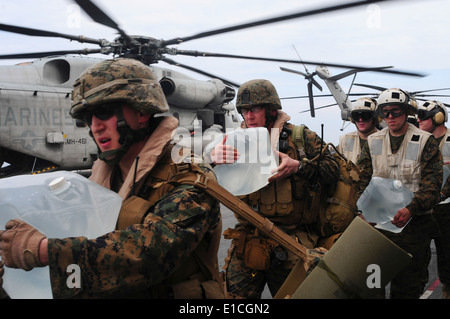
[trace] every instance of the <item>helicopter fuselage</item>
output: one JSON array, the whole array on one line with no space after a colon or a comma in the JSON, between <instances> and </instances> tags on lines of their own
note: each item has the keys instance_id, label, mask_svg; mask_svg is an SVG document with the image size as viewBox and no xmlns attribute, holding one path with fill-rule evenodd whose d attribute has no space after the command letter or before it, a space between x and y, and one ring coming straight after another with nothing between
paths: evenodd
<instances>
[{"instance_id":1,"label":"helicopter fuselage","mask_svg":"<svg viewBox=\"0 0 450 319\"><path fill-rule=\"evenodd\" d=\"M97 147L89 134L89 129L84 123L72 119L70 115L72 85L82 72L90 66L100 61L100 59L75 56L58 56L39 59L29 63L7 66L0 66L0 162L7 162L18 167L18 173L23 173L23 169L29 169L36 159L48 165L67 170L89 169L97 157ZM160 81L170 106L168 114L178 118L180 127L186 128L190 131L202 131L215 125L222 131L240 126L240 118L231 101L234 97L234 89L226 85L221 80L199 81L178 72L154 66L150 66L156 78Z\"/></svg>"}]
</instances>

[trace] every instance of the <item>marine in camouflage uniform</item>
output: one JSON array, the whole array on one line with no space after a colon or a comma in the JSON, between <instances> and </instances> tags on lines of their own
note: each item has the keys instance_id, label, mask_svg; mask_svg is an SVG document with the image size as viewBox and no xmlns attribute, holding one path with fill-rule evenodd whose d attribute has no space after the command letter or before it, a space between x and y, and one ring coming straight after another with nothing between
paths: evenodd
<instances>
[{"instance_id":1,"label":"marine in camouflage uniform","mask_svg":"<svg viewBox=\"0 0 450 319\"><path fill-rule=\"evenodd\" d=\"M335 184L339 178L339 165L327 150L322 158L318 168L315 162L306 161L319 155L324 146L320 137L314 132L305 127L303 133L304 147L301 151L292 140L294 125L288 123L290 117L282 111L279 97L272 83L266 80L259 79L246 82L239 88L236 105L238 110L244 116L243 128L259 126L268 128L273 148L279 143L279 147L281 163L277 174L269 179L269 184L256 192L240 198L257 212L270 220L278 227L299 241L308 248L315 248L318 236L314 228L318 219L319 211L317 203L321 201L325 195L327 186ZM296 257L285 251L277 243L261 234L249 223L236 215L239 223L235 227L224 232L225 238L233 239L225 261L227 291L230 297L239 298L260 298L266 282L272 295L276 294L297 261ZM255 120L256 115L260 118L259 122ZM219 151L220 145L213 151ZM212 157L217 159L215 152ZM322 187L322 193L318 190Z\"/></svg>"},{"instance_id":2,"label":"marine in camouflage uniform","mask_svg":"<svg viewBox=\"0 0 450 319\"><path fill-rule=\"evenodd\" d=\"M431 210L439 202L439 193L442 182L442 156L435 138L430 134L418 129L414 125L407 123L407 115L412 113L414 102L407 93L399 89L389 89L381 93L378 99L379 114L385 119L388 127L369 136L367 145L363 147L358 163L362 172L360 176L359 195L363 192L369 183L372 177L377 176L384 178L399 179L415 194L411 203L397 212L393 222L397 227L406 227L399 233L379 230L387 237L400 247L412 255L412 261L391 281L391 298L406 298L411 299L420 297L428 280L428 264L431 253L430 249L432 225Z\"/></svg>"},{"instance_id":3,"label":"marine in camouflage uniform","mask_svg":"<svg viewBox=\"0 0 450 319\"><path fill-rule=\"evenodd\" d=\"M438 274L440 280L443 285L443 298L450 299L450 200L446 200L450 195L450 182L448 178L441 189L441 202L434 207L432 216L434 221L434 230L432 236L435 243L437 256ZM448 120L448 113L446 108L440 101L426 101L418 108L418 118L419 128L428 132L432 133L438 143L443 157L444 165L450 168L450 131L445 124Z\"/></svg>"},{"instance_id":4,"label":"marine in camouflage uniform","mask_svg":"<svg viewBox=\"0 0 450 319\"><path fill-rule=\"evenodd\" d=\"M148 67L136 60L124 59L116 59L101 62L84 72L74 86L71 116L86 121L99 148L99 159L94 164L90 179L117 192L124 199L116 230L94 239L79 237L59 239L46 237L21 220L10 221L0 238L1 254L6 266L28 269L49 264L53 298L224 298L219 277L217 255L221 232L221 220L218 202L193 186L181 185L171 182L173 176L179 173L194 173L216 180L209 165L190 163L175 164L174 156L180 155L171 144L171 137L179 122L173 117L154 118L153 114L167 112L168 106L161 88ZM81 272L81 288L69 288L66 283L68 278L67 267L72 264L79 265ZM121 147L110 149L102 145L115 142ZM24 236L29 236L30 240L20 240ZM47 250L48 262L43 251Z\"/></svg>"}]
</instances>

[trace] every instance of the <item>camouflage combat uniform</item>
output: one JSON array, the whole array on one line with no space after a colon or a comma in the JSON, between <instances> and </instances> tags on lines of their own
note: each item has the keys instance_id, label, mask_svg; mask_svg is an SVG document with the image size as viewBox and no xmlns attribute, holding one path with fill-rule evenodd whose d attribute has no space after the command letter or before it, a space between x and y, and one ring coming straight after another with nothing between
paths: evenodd
<instances>
[{"instance_id":1,"label":"camouflage combat uniform","mask_svg":"<svg viewBox=\"0 0 450 319\"><path fill-rule=\"evenodd\" d=\"M405 207L410 210L412 217L410 221L400 233L395 233L380 230L383 234L399 246L412 255L412 262L402 270L391 282L391 298L419 298L428 280L428 263L431 253L430 249L432 225L432 221L430 211L438 201L439 197L439 192L442 182L442 156L435 138L430 135L425 144L420 159L420 174L419 189L414 192L414 196L410 204ZM371 138L388 129L387 128L369 137L369 142L363 147L361 155L358 162L362 172L360 176L359 193L360 195L370 182L373 172L371 153ZM404 140L404 135L399 137L389 136L392 154L396 154L402 144L409 142ZM413 129L412 124L406 124L409 125L409 130ZM417 128L416 134L422 134Z\"/></svg>"},{"instance_id":2,"label":"camouflage combat uniform","mask_svg":"<svg viewBox=\"0 0 450 319\"><path fill-rule=\"evenodd\" d=\"M176 292L186 293L189 289L199 288L200 294L197 298L205 297L203 286L199 287L198 282L210 284L214 276L201 268L199 260L206 255L209 263L218 273L217 254L221 231L221 220L218 202L192 186L182 185L172 188L157 202L146 216L143 222L130 225L124 229L119 229L94 239L80 237L48 240L50 274L53 294L54 298L141 298L154 297L158 298L185 297ZM171 134L177 126L177 119L167 116L150 137L140 154L136 180L136 191L138 195L149 177L158 172L158 167L166 156ZM108 188L118 188L118 194L125 199L129 198L133 182L133 174L123 181L109 165L102 161L95 161L93 168L92 180ZM68 275L66 271L69 264L77 264L81 270L81 288L68 288L66 282ZM198 166L211 178L215 178L210 168L199 164ZM218 288L218 297L224 296ZM177 283L185 284L177 289Z\"/></svg>"},{"instance_id":3,"label":"camouflage combat uniform","mask_svg":"<svg viewBox=\"0 0 450 319\"><path fill-rule=\"evenodd\" d=\"M329 185L333 185L339 180L339 165L328 151L320 163L319 171L314 163L305 163L299 172L286 179L273 181L257 192L240 198L261 215L268 218L278 227L299 241L308 248L313 248L317 242L318 236L313 228L318 218L318 211L307 214L303 208L305 204L305 191L316 180L315 176L318 171L318 180L324 189ZM273 242L266 247L270 256L270 264L267 270L256 270L247 266L242 255L243 235L248 243L256 237L258 241L266 243L268 239L256 232L254 227L236 215L239 222L234 229L225 231L224 236L229 236L233 239L225 261L227 291L232 297L245 298L260 298L266 282L273 297L276 294L290 272L297 259L288 252L283 252L280 246ZM297 160L301 159L296 145L292 140L292 130L294 126L286 122L291 118L285 113L278 109L278 116L271 134L272 144L277 143L281 132L285 126L284 132L288 133L284 140L290 143L284 152L290 157ZM304 128L304 153L308 159L312 159L320 153L322 141L314 131ZM325 189L322 194L326 193Z\"/></svg>"},{"instance_id":4,"label":"camouflage combat uniform","mask_svg":"<svg viewBox=\"0 0 450 319\"><path fill-rule=\"evenodd\" d=\"M437 255L438 273L439 278L442 283L445 297L450 298L450 203L442 203L444 204L439 204L434 207L432 216L435 223L433 234L433 238L436 246ZM436 139L441 148L444 163L448 163L450 160L450 151L449 147L450 143L447 139L450 134L450 130L447 130L447 133ZM441 191L443 199L450 197L450 180L448 178ZM444 164L448 166L450 164Z\"/></svg>"}]
</instances>

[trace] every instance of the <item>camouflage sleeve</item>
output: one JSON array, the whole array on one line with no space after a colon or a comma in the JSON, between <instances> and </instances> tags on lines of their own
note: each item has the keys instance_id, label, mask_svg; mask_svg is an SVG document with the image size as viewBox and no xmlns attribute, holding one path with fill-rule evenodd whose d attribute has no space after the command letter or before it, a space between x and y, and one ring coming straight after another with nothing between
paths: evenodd
<instances>
[{"instance_id":1,"label":"camouflage sleeve","mask_svg":"<svg viewBox=\"0 0 450 319\"><path fill-rule=\"evenodd\" d=\"M308 162L303 164L303 174L307 179L311 179L315 177L318 171L319 181L322 185L333 184L338 183L340 175L339 164L334 158L328 150L325 151L325 155L320 161L319 168L317 171L317 166L316 161L312 162ZM305 147L304 148L307 159L312 159L318 156L325 146L322 140L315 132L305 128L304 131L304 142Z\"/></svg>"},{"instance_id":2,"label":"camouflage sleeve","mask_svg":"<svg viewBox=\"0 0 450 319\"><path fill-rule=\"evenodd\" d=\"M373 173L372 162L369 149L368 143L365 143L361 149L361 153L358 159L357 164L361 171L357 185L357 189L358 197L360 197L363 192L370 182Z\"/></svg>"},{"instance_id":3,"label":"camouflage sleeve","mask_svg":"<svg viewBox=\"0 0 450 319\"><path fill-rule=\"evenodd\" d=\"M89 297L101 296L101 297L118 295L123 296L139 290L146 290L150 287L161 282L189 256L207 233L212 231L220 221L220 215L218 203L204 193L190 186L184 185L176 188L156 204L152 212L147 215L143 224L132 225L125 230L113 231L93 240L82 237L59 239L49 239L48 247L49 251L50 273L53 293L55 298ZM66 269L69 264L78 264L81 271L81 289L68 289L66 283L68 275Z\"/></svg>"},{"instance_id":4,"label":"camouflage sleeve","mask_svg":"<svg viewBox=\"0 0 450 319\"><path fill-rule=\"evenodd\" d=\"M446 198L450 197L450 178L447 178L447 179L443 187L442 188L441 192L444 197L445 198Z\"/></svg>"},{"instance_id":5,"label":"camouflage sleeve","mask_svg":"<svg viewBox=\"0 0 450 319\"><path fill-rule=\"evenodd\" d=\"M415 192L411 203L407 207L410 211L412 215L419 215L433 208L440 200L440 193L443 177L443 164L442 155L439 149L439 146L434 137L430 137L424 147L421 160L421 178L419 184L419 190Z\"/></svg>"}]
</instances>

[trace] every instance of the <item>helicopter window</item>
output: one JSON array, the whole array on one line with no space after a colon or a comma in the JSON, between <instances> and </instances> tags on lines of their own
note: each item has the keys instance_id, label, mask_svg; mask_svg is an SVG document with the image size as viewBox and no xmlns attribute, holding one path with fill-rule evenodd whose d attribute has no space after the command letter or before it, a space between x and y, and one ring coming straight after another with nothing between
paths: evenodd
<instances>
[{"instance_id":1,"label":"helicopter window","mask_svg":"<svg viewBox=\"0 0 450 319\"><path fill-rule=\"evenodd\" d=\"M43 76L45 80L52 84L61 84L68 81L70 78L70 64L66 60L60 59L56 59L45 63L43 71Z\"/></svg>"},{"instance_id":2,"label":"helicopter window","mask_svg":"<svg viewBox=\"0 0 450 319\"><path fill-rule=\"evenodd\" d=\"M82 128L87 127L87 125L83 120L77 119L76 118L75 124L76 122L76 127Z\"/></svg>"}]
</instances>

